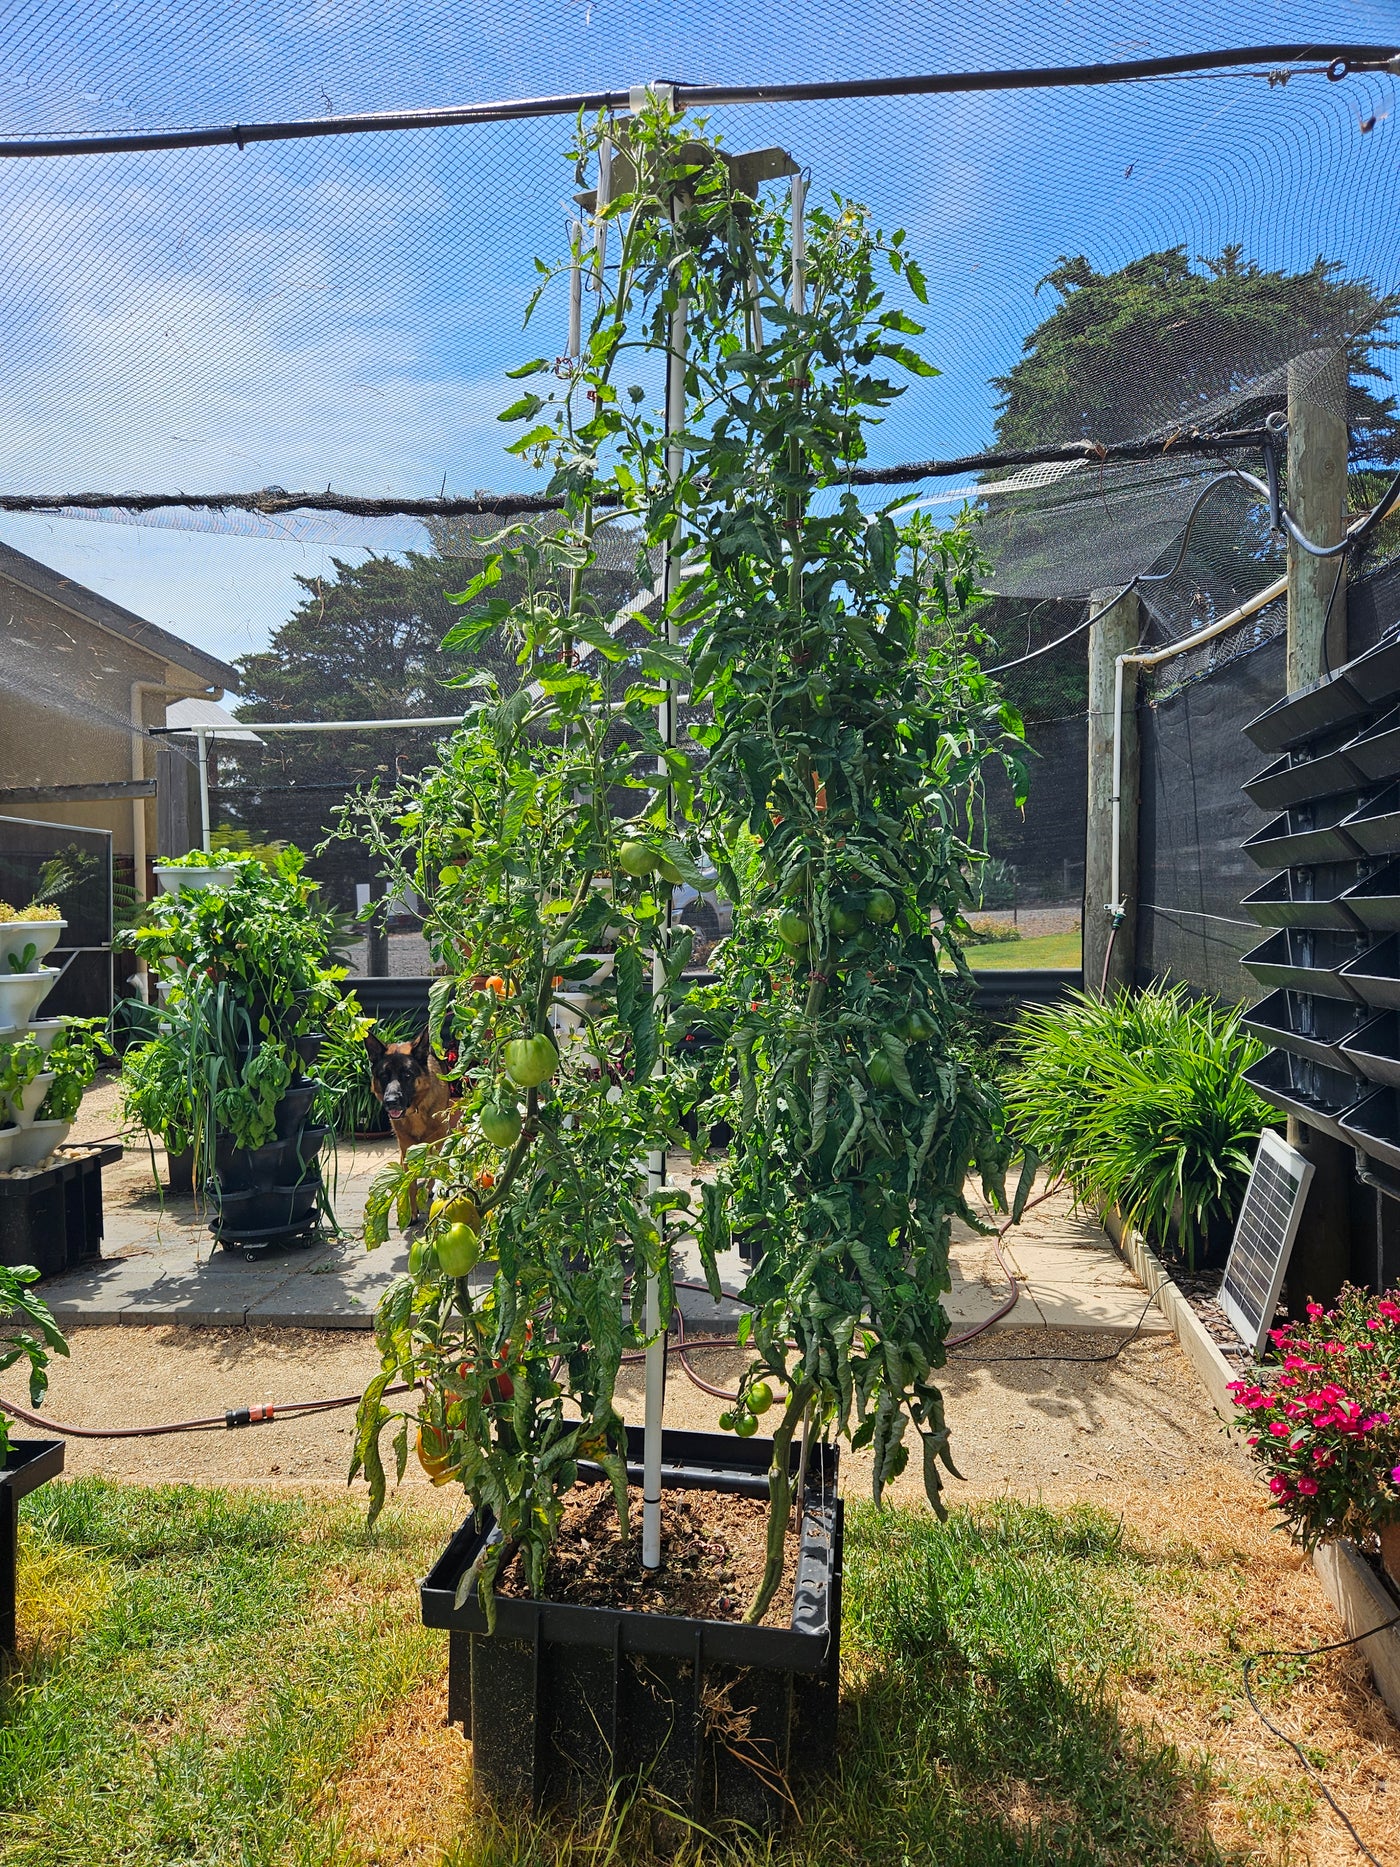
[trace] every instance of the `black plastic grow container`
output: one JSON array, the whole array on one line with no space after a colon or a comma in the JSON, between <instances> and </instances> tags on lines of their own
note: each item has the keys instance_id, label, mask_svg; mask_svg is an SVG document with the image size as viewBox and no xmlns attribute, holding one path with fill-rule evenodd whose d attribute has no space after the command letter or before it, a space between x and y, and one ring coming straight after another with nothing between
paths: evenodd
<instances>
[{"instance_id":1,"label":"black plastic grow container","mask_svg":"<svg viewBox=\"0 0 1400 1867\"><path fill-rule=\"evenodd\" d=\"M1340 1120L1366 1096L1368 1085L1356 1076L1283 1051L1273 1051L1246 1070L1243 1077L1264 1100L1319 1131L1344 1140Z\"/></svg>"},{"instance_id":2,"label":"black plastic grow container","mask_svg":"<svg viewBox=\"0 0 1400 1867\"><path fill-rule=\"evenodd\" d=\"M1245 1027L1272 1047L1308 1058L1332 1069L1356 1069L1337 1048L1349 1037L1355 1036L1370 1016L1367 1006L1280 989L1255 1005L1244 1020Z\"/></svg>"},{"instance_id":3,"label":"black plastic grow container","mask_svg":"<svg viewBox=\"0 0 1400 1867\"><path fill-rule=\"evenodd\" d=\"M1341 898L1343 908L1363 925L1375 932L1400 931L1400 860L1392 860L1366 878L1355 883Z\"/></svg>"},{"instance_id":4,"label":"black plastic grow container","mask_svg":"<svg viewBox=\"0 0 1400 1867\"><path fill-rule=\"evenodd\" d=\"M65 1447L62 1441L12 1439L0 1468L0 1651L13 1652L16 1645L17 1528L19 1500L63 1471Z\"/></svg>"},{"instance_id":5,"label":"black plastic grow container","mask_svg":"<svg viewBox=\"0 0 1400 1867\"><path fill-rule=\"evenodd\" d=\"M1243 849L1257 865L1269 869L1345 861L1356 857L1359 851L1340 822L1357 806L1356 794L1347 792L1297 805L1273 819L1243 843Z\"/></svg>"},{"instance_id":6,"label":"black plastic grow container","mask_svg":"<svg viewBox=\"0 0 1400 1867\"><path fill-rule=\"evenodd\" d=\"M33 1265L45 1278L99 1259L104 1227L102 1169L122 1159L122 1146L116 1142L81 1157L58 1151L53 1166L24 1178L0 1177L0 1263L8 1266Z\"/></svg>"},{"instance_id":7,"label":"black plastic grow container","mask_svg":"<svg viewBox=\"0 0 1400 1867\"><path fill-rule=\"evenodd\" d=\"M1347 744L1345 752L1348 759L1370 782L1385 782L1400 775L1400 707L1392 707Z\"/></svg>"},{"instance_id":8,"label":"black plastic grow container","mask_svg":"<svg viewBox=\"0 0 1400 1867\"><path fill-rule=\"evenodd\" d=\"M1283 810L1302 802L1359 787L1363 776L1340 749L1332 745L1338 734L1318 742L1331 748L1320 753L1314 744L1281 755L1241 787L1253 803L1263 810ZM1353 736L1347 731L1342 737L1343 743Z\"/></svg>"},{"instance_id":9,"label":"black plastic grow container","mask_svg":"<svg viewBox=\"0 0 1400 1867\"><path fill-rule=\"evenodd\" d=\"M1400 1007L1400 940L1393 934L1367 946L1359 956L1343 964L1338 973L1339 981L1364 1002L1376 1008Z\"/></svg>"},{"instance_id":10,"label":"black plastic grow container","mask_svg":"<svg viewBox=\"0 0 1400 1867\"><path fill-rule=\"evenodd\" d=\"M309 1117L313 1101L321 1085L315 1079L303 1079L286 1090L279 1100L275 1114L275 1132L278 1139L286 1139L297 1135Z\"/></svg>"},{"instance_id":11,"label":"black plastic grow container","mask_svg":"<svg viewBox=\"0 0 1400 1867\"><path fill-rule=\"evenodd\" d=\"M1392 635L1347 664L1339 671L1349 687L1371 705L1378 704L1400 694L1400 635Z\"/></svg>"},{"instance_id":12,"label":"black plastic grow container","mask_svg":"<svg viewBox=\"0 0 1400 1867\"><path fill-rule=\"evenodd\" d=\"M295 1185L221 1193L210 1229L221 1242L228 1240L238 1242L279 1233L291 1234L308 1228L316 1219L321 1181L317 1172Z\"/></svg>"},{"instance_id":13,"label":"black plastic grow container","mask_svg":"<svg viewBox=\"0 0 1400 1867\"><path fill-rule=\"evenodd\" d=\"M1338 827L1365 854L1377 856L1400 855L1400 783L1394 783L1364 799L1353 812L1342 820Z\"/></svg>"},{"instance_id":14,"label":"black plastic grow container","mask_svg":"<svg viewBox=\"0 0 1400 1867\"><path fill-rule=\"evenodd\" d=\"M1293 928L1276 931L1240 961L1261 986L1304 992L1333 999L1358 1000L1361 996L1340 970L1368 950L1368 938L1361 933Z\"/></svg>"},{"instance_id":15,"label":"black plastic grow container","mask_svg":"<svg viewBox=\"0 0 1400 1867\"><path fill-rule=\"evenodd\" d=\"M292 1041L294 1049L301 1064L305 1067L313 1066L318 1060L321 1050L326 1040L324 1032L312 1032L295 1037Z\"/></svg>"},{"instance_id":16,"label":"black plastic grow container","mask_svg":"<svg viewBox=\"0 0 1400 1867\"><path fill-rule=\"evenodd\" d=\"M1340 1125L1342 1138L1352 1146L1363 1150L1367 1155L1393 1169L1400 1170L1400 1097L1394 1087L1385 1087L1371 1094L1346 1115Z\"/></svg>"},{"instance_id":17,"label":"black plastic grow container","mask_svg":"<svg viewBox=\"0 0 1400 1867\"><path fill-rule=\"evenodd\" d=\"M790 1626L779 1628L497 1596L495 1632L490 1634L475 1591L459 1609L453 1605L457 1584L492 1530L491 1517L468 1519L420 1586L423 1622L449 1631L448 1716L472 1738L474 1779L481 1794L495 1805L577 1803L595 1799L611 1780L645 1781L682 1812L699 1821L776 1825L791 1805L787 1784L802 1771L829 1766L834 1761L839 1683L842 1505L836 1494L838 1449L822 1445L810 1459L803 1503L801 1541ZM663 1451L666 1487L766 1494L772 1441L667 1430ZM628 1427L629 1475L641 1483L642 1429Z\"/></svg>"},{"instance_id":18,"label":"black plastic grow container","mask_svg":"<svg viewBox=\"0 0 1400 1867\"><path fill-rule=\"evenodd\" d=\"M1281 871L1243 899L1243 907L1257 922L1273 926L1356 930L1361 925L1346 903L1346 891L1355 884L1356 870L1353 864L1330 864L1314 869Z\"/></svg>"},{"instance_id":19,"label":"black plastic grow container","mask_svg":"<svg viewBox=\"0 0 1400 1867\"><path fill-rule=\"evenodd\" d=\"M1370 709L1370 703L1349 684L1342 670L1275 703L1247 724L1243 729L1247 737L1263 752L1281 752L1348 723L1359 723Z\"/></svg>"},{"instance_id":20,"label":"black plastic grow container","mask_svg":"<svg viewBox=\"0 0 1400 1867\"><path fill-rule=\"evenodd\" d=\"M1348 1064L1370 1082L1400 1088L1400 1013L1393 1009L1371 1017L1362 1027L1342 1042L1340 1049Z\"/></svg>"}]
</instances>

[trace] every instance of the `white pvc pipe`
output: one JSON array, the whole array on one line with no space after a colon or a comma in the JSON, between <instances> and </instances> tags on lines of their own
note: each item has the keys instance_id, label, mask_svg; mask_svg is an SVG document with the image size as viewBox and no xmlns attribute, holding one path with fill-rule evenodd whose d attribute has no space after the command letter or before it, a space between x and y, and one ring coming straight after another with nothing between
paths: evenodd
<instances>
[{"instance_id":1,"label":"white pvc pipe","mask_svg":"<svg viewBox=\"0 0 1400 1867\"><path fill-rule=\"evenodd\" d=\"M1110 914L1121 917L1127 908L1121 897L1121 851L1122 725L1126 666L1154 667L1199 647L1260 611L1286 593L1288 580L1286 575L1266 587L1237 608L1206 627L1158 650L1125 652L1116 657L1112 735L1111 860Z\"/></svg>"},{"instance_id":2,"label":"white pvc pipe","mask_svg":"<svg viewBox=\"0 0 1400 1867\"><path fill-rule=\"evenodd\" d=\"M212 836L208 774L209 732L207 728L196 726L195 731L199 769L199 788L201 831L201 848L206 854L212 850Z\"/></svg>"},{"instance_id":3,"label":"white pvc pipe","mask_svg":"<svg viewBox=\"0 0 1400 1867\"><path fill-rule=\"evenodd\" d=\"M258 737L273 734L296 732L353 732L394 729L460 727L464 716L457 714L452 716L437 716L412 718L336 720L289 722L235 722L231 730L248 732ZM152 729L151 737L193 733L200 730L191 724L161 729Z\"/></svg>"}]
</instances>

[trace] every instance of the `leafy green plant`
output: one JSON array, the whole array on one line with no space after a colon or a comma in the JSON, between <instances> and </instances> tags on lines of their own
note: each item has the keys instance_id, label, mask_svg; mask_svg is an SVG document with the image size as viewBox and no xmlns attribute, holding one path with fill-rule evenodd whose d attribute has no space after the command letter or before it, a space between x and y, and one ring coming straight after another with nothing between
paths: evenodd
<instances>
[{"instance_id":1,"label":"leafy green plant","mask_svg":"<svg viewBox=\"0 0 1400 1867\"><path fill-rule=\"evenodd\" d=\"M47 1066L43 1049L33 1038L26 1035L12 1041L0 1041L0 1101L19 1096Z\"/></svg>"},{"instance_id":2,"label":"leafy green plant","mask_svg":"<svg viewBox=\"0 0 1400 1867\"><path fill-rule=\"evenodd\" d=\"M84 1091L92 1081L103 1058L114 1054L106 1035L106 1020L94 1017L86 1019L68 1019L48 1053L45 1067L54 1072L55 1079L48 1089L38 1113L39 1120L71 1121L78 1111Z\"/></svg>"},{"instance_id":3,"label":"leafy green plant","mask_svg":"<svg viewBox=\"0 0 1400 1867\"><path fill-rule=\"evenodd\" d=\"M487 687L434 772L362 807L348 824L425 903L427 939L451 975L433 990L435 1017L451 1011L473 1115L438 1149L413 1149L370 1199L369 1242L419 1181L440 1196L410 1280L389 1294L378 1318L383 1370L363 1400L356 1453L380 1496L384 1387L398 1376L420 1384L419 1457L495 1512L505 1537L480 1570L486 1600L503 1551L521 1546L534 1590L581 1454L612 1470L626 1533L620 1426L611 1398L619 1351L639 1333L622 1300L623 1277L655 1271L670 1309L667 1220L688 1202L678 1191L642 1195L639 1166L700 1102L698 1132L726 1114L739 1137L726 1174L707 1188L697 1230L709 1278L733 1222L759 1233L766 1252L747 1289L752 1362L731 1425L747 1436L781 1380L768 1569L748 1616L760 1619L778 1579L790 1500L789 1447L801 1423L873 1447L876 1494L904 1466L912 1421L934 1506L949 1440L932 1371L942 1362L950 1228L971 1166L999 1199L1004 1158L995 1090L966 1067L954 1042L964 914L977 865L970 806L985 758L1016 753L1019 728L967 646L979 568L968 535L861 509L846 481L901 371L931 371L906 341L919 327L883 297L882 275L925 291L900 233L884 239L845 201L809 217L804 301L791 299L792 231L782 207L737 193L721 152L662 105L586 129L574 160L622 138L626 188L602 208L619 248L595 295L581 353L560 376L541 358L513 373L536 381L501 417L525 425L510 451L550 470L566 512L547 536L512 528L462 598L471 613L445 644L470 651L503 629L517 642L529 684L503 702ZM596 503L601 495L635 516L646 546L685 537L685 565L653 640L629 654L592 601ZM682 977L690 936L666 925L671 885L714 886L698 864L713 859L736 914L713 991L693 1000ZM641 387L619 373L667 352L681 300L689 316L684 446L669 446ZM713 1080L655 1073L664 1021L695 1008L727 1046ZM702 787L688 752L659 735L650 715L687 678L695 707L709 710ZM557 1053L549 1030L562 990L593 975L606 929L615 966ZM496 1272L489 1291L469 1286L465 1270L483 1261ZM617 820L614 798L640 792L637 814ZM401 1470L411 1421L401 1417L396 1442ZM486 1128L518 1138L492 1150Z\"/></svg>"},{"instance_id":4,"label":"leafy green plant","mask_svg":"<svg viewBox=\"0 0 1400 1867\"><path fill-rule=\"evenodd\" d=\"M0 1266L0 1373L22 1360L28 1362L30 1404L38 1408L47 1392L49 1360L53 1352L66 1356L69 1348L47 1305L28 1288L39 1280L40 1273L33 1266ZM10 1449L10 1420L0 1402L0 1464L4 1463Z\"/></svg>"},{"instance_id":5,"label":"leafy green plant","mask_svg":"<svg viewBox=\"0 0 1400 1867\"><path fill-rule=\"evenodd\" d=\"M1242 1077L1265 1048L1241 1028L1242 1010L1191 998L1183 987L1159 987L1100 1000L1080 992L1059 1005L1029 1009L1016 1030L1005 1088L1008 1116L1016 1139L1068 1180L1081 1202L1113 1207L1159 1248L1181 1257L1189 1267L1238 1209L1260 1131L1277 1119Z\"/></svg>"}]
</instances>

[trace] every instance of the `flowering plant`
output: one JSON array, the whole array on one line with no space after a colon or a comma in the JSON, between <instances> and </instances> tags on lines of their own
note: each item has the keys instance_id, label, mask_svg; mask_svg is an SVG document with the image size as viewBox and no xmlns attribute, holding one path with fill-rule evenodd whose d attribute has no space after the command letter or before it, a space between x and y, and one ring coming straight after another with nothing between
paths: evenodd
<instances>
[{"instance_id":1,"label":"flowering plant","mask_svg":"<svg viewBox=\"0 0 1400 1867\"><path fill-rule=\"evenodd\" d=\"M1310 1302L1306 1327L1290 1323L1270 1334L1282 1363L1259 1369L1259 1380L1233 1382L1230 1389L1256 1459L1267 1469L1270 1492L1294 1539L1310 1550L1322 1541L1344 1535L1361 1536L1400 1521L1400 1288L1380 1297L1347 1285L1332 1311Z\"/></svg>"}]
</instances>

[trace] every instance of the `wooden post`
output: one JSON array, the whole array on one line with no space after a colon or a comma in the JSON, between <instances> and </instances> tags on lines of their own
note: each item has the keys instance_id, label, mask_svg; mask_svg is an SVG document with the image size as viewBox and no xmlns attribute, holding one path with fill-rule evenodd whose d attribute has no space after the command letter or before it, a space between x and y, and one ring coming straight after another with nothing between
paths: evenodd
<instances>
[{"instance_id":1,"label":"wooden post","mask_svg":"<svg viewBox=\"0 0 1400 1867\"><path fill-rule=\"evenodd\" d=\"M1349 372L1344 351L1309 351L1290 362L1288 370L1288 436L1285 499L1290 514L1308 538L1320 545L1339 543L1345 524L1348 437L1345 413ZM1288 1139L1314 1163L1316 1170L1286 1276L1289 1313L1300 1320L1309 1298L1330 1304L1351 1271L1350 1192L1353 1168L1352 1149L1290 1117ZM1310 685L1347 660L1346 558L1318 559L1289 541L1287 552L1288 586L1285 684L1289 693Z\"/></svg>"},{"instance_id":2,"label":"wooden post","mask_svg":"<svg viewBox=\"0 0 1400 1867\"><path fill-rule=\"evenodd\" d=\"M1110 994L1132 986L1135 966L1140 778L1139 744L1136 715L1136 667L1124 667L1120 726L1118 824L1118 901L1114 902L1114 748L1117 657L1138 647L1141 623L1139 598L1133 591L1113 603L1113 589L1090 593L1090 614L1112 605L1088 633L1088 759L1085 880L1083 914L1083 962L1085 990L1097 993L1102 983ZM1121 907L1123 917L1115 929L1115 909Z\"/></svg>"},{"instance_id":3,"label":"wooden post","mask_svg":"<svg viewBox=\"0 0 1400 1867\"><path fill-rule=\"evenodd\" d=\"M1346 414L1349 364L1343 350L1308 352L1288 365L1288 423L1286 505L1304 534L1317 545L1339 543L1346 524L1348 437ZM1310 685L1347 660L1346 558L1318 559L1288 542L1287 687L1289 693Z\"/></svg>"}]
</instances>

